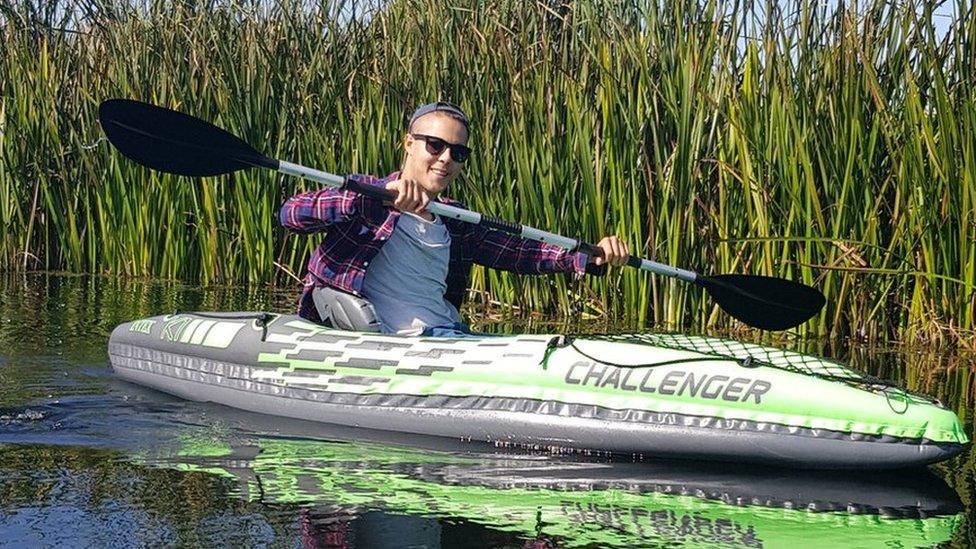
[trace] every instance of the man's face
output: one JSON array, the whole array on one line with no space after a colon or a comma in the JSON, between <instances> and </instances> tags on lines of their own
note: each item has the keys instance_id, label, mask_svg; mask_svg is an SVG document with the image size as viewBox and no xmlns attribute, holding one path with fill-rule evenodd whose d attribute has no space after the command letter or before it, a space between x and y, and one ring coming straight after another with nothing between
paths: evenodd
<instances>
[{"instance_id":1,"label":"man's face","mask_svg":"<svg viewBox=\"0 0 976 549\"><path fill-rule=\"evenodd\" d=\"M424 116L416 120L405 140L406 157L401 178L417 180L432 197L444 191L463 169L464 164L455 159L450 146L446 146L438 153L431 153L432 148L437 149L437 139L451 145L467 145L468 133L463 124L447 115L435 112ZM413 136L426 136L427 138Z\"/></svg>"}]
</instances>

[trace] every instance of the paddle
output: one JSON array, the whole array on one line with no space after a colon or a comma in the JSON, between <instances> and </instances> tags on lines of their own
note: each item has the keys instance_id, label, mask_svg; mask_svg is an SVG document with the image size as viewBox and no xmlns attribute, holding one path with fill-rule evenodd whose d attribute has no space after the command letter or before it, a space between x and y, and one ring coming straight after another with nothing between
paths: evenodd
<instances>
[{"instance_id":1,"label":"paddle","mask_svg":"<svg viewBox=\"0 0 976 549\"><path fill-rule=\"evenodd\" d=\"M359 183L353 180L284 161L268 158L237 137L207 122L179 112L132 100L114 99L103 102L99 109L99 119L108 138L123 155L147 167L174 174L199 177L220 175L254 167L261 167L315 181L331 187L352 191L380 200L393 200L392 191ZM704 288L724 311L747 325L766 330L782 330L801 324L819 312L826 300L817 289L796 282L774 277L734 274L709 276L632 256L626 265L693 283ZM579 250L593 256L602 256L602 249L585 242L437 202L430 202L427 209L435 214L574 250Z\"/></svg>"}]
</instances>

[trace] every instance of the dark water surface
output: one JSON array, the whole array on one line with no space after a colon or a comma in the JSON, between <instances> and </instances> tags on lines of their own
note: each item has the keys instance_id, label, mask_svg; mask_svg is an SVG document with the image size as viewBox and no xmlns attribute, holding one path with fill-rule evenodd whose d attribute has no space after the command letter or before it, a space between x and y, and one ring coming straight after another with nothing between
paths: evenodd
<instances>
[{"instance_id":1,"label":"dark water surface","mask_svg":"<svg viewBox=\"0 0 976 549\"><path fill-rule=\"evenodd\" d=\"M831 474L615 458L593 455L559 455L450 440L359 431L245 413L213 405L187 402L115 380L106 355L107 337L116 323L177 310L291 310L294 294L258 289L198 288L172 283L45 275L0 276L0 545L78 547L210 546L257 547L626 547L649 546L712 547L896 547L973 545L973 459L970 453L926 470L873 474ZM972 438L972 360L965 357L891 349L842 349L792 343L795 349L849 359L855 367L908 385L948 403L963 419Z\"/></svg>"}]
</instances>

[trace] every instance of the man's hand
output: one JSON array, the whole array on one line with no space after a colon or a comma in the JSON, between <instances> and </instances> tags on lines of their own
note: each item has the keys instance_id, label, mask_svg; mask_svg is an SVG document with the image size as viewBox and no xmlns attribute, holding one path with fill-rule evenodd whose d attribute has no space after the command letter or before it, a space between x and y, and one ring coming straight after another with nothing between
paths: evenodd
<instances>
[{"instance_id":1,"label":"man's hand","mask_svg":"<svg viewBox=\"0 0 976 549\"><path fill-rule=\"evenodd\" d=\"M616 266L625 265L629 258L629 250L626 244L616 236L608 236L601 239L597 245L603 252L603 257L590 256L589 262L599 266L605 263Z\"/></svg>"},{"instance_id":2,"label":"man's hand","mask_svg":"<svg viewBox=\"0 0 976 549\"><path fill-rule=\"evenodd\" d=\"M392 204L394 208L402 212L412 213L428 220L433 220L433 215L425 210L429 201L429 197L419 182L409 179L398 179L387 184L386 189L395 191L397 195Z\"/></svg>"}]
</instances>

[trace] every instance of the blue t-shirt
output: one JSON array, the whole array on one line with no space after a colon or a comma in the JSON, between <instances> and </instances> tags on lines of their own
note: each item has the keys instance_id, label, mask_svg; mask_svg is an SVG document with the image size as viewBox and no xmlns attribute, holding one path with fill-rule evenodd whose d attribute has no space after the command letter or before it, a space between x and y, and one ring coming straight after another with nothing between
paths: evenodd
<instances>
[{"instance_id":1,"label":"blue t-shirt","mask_svg":"<svg viewBox=\"0 0 976 549\"><path fill-rule=\"evenodd\" d=\"M460 321L457 309L443 298L447 288L446 283L452 238L442 220L436 215L434 221L428 221L416 215L405 213L399 217L394 231L367 268L363 286L363 295L373 304L383 332L415 335L430 327L451 325Z\"/></svg>"}]
</instances>

